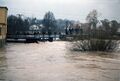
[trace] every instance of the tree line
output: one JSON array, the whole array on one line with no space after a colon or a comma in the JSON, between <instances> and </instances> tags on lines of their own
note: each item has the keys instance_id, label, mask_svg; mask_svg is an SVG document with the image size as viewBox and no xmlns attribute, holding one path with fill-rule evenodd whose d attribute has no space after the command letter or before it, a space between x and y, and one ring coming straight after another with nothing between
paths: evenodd
<instances>
[{"instance_id":1,"label":"tree line","mask_svg":"<svg viewBox=\"0 0 120 81\"><path fill-rule=\"evenodd\" d=\"M45 14L43 19L38 19L34 17L35 18L31 17L27 17L21 14L13 15L9 15L7 20L8 24L8 34L14 34L12 35L17 34L21 32L26 32L30 31L30 27L34 25L36 25L39 29L38 31L46 33L51 32L58 32L56 33L60 32L64 32L62 33L66 32L64 30L66 26L67 23L65 22L72 22L71 20L63 19L55 19L55 17L53 13L49 11L50 12L48 12Z\"/></svg>"},{"instance_id":2,"label":"tree line","mask_svg":"<svg viewBox=\"0 0 120 81\"><path fill-rule=\"evenodd\" d=\"M74 42L73 43L73 50L82 51L115 51L119 49L119 47L120 41L115 39L114 37L115 37L119 38L118 34L117 36L118 32L120 33L119 28L120 30L120 23L119 23L115 20L109 21L108 19L100 20L98 19L99 15L100 14L96 11L98 10L94 10L92 11L88 14L86 18L87 24L88 25L83 26L86 28L87 26L87 31L86 29L84 33L87 33L89 37L87 38L89 39L84 39L80 40L79 38L81 37L79 36L75 39L78 39Z\"/></svg>"},{"instance_id":3,"label":"tree line","mask_svg":"<svg viewBox=\"0 0 120 81\"><path fill-rule=\"evenodd\" d=\"M99 30L100 32L98 33L109 35L113 35L117 34L117 32L120 26L120 22L119 24L116 20L109 21L108 19L100 20L98 20L99 14L97 11L98 10L94 10L92 11L87 15L86 19L86 23L81 23L78 21L71 20L65 19L56 19L53 13L49 11L50 12L48 12L44 15L43 19L39 19L31 17L27 17L21 14L13 15L8 16L8 34L16 34L24 32L26 32L30 31L30 27L34 25L38 27L39 30L37 31L44 33L60 33L71 34L73 33L73 29L75 29L74 31L78 33L80 31L82 32L79 34L86 34L95 35L95 32L97 35Z\"/></svg>"}]
</instances>

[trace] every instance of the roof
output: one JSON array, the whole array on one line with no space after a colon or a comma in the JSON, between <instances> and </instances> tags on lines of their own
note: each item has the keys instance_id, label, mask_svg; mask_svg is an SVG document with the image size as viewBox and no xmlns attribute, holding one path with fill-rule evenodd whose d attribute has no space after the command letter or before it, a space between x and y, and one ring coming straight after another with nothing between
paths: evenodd
<instances>
[{"instance_id":1,"label":"roof","mask_svg":"<svg viewBox=\"0 0 120 81\"><path fill-rule=\"evenodd\" d=\"M0 8L4 8L4 9L8 10L8 8L4 6L0 6Z\"/></svg>"},{"instance_id":2,"label":"roof","mask_svg":"<svg viewBox=\"0 0 120 81\"><path fill-rule=\"evenodd\" d=\"M29 30L39 30L39 26L35 25L31 25L29 28Z\"/></svg>"}]
</instances>

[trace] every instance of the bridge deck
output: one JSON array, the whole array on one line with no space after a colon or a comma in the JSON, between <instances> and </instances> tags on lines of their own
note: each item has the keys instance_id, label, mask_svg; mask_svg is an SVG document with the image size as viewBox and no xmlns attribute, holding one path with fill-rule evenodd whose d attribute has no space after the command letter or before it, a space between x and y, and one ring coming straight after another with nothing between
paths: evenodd
<instances>
[{"instance_id":1,"label":"bridge deck","mask_svg":"<svg viewBox=\"0 0 120 81\"><path fill-rule=\"evenodd\" d=\"M7 35L7 39L34 39L47 38L51 37L54 38L59 38L59 35Z\"/></svg>"},{"instance_id":2,"label":"bridge deck","mask_svg":"<svg viewBox=\"0 0 120 81\"><path fill-rule=\"evenodd\" d=\"M98 39L109 40L107 39L112 40L120 40L120 36L107 36L103 37L99 36L94 37L96 36L82 35L7 35L7 39L47 39L51 37L52 38L58 38L62 37L66 39L76 40L74 39L83 40L94 39Z\"/></svg>"}]
</instances>

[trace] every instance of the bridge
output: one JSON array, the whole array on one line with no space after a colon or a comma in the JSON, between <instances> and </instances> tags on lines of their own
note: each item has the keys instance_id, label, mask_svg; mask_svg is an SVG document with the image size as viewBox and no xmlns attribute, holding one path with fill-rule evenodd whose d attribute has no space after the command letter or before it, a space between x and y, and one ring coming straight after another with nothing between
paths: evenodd
<instances>
[{"instance_id":1,"label":"bridge","mask_svg":"<svg viewBox=\"0 0 120 81\"><path fill-rule=\"evenodd\" d=\"M110 40L120 40L120 36L103 36L105 37L96 36L82 35L41 35L37 34L39 35L7 35L7 39L8 43L10 41L32 41L30 42L34 41L32 42L37 41L53 41L57 39L68 40L68 41L77 40L83 40L96 39Z\"/></svg>"},{"instance_id":2,"label":"bridge","mask_svg":"<svg viewBox=\"0 0 120 81\"><path fill-rule=\"evenodd\" d=\"M7 40L8 42L13 41L25 41L29 42L42 41L53 41L61 38L63 36L61 35L42 35L38 34L36 35L30 34L32 35L28 34L30 35L24 35L20 34L22 35L7 35Z\"/></svg>"}]
</instances>

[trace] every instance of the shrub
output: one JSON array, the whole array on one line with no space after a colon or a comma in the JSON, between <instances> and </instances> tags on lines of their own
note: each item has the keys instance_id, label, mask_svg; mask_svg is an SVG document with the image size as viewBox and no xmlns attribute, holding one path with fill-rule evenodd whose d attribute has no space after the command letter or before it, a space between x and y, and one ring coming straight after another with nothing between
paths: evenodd
<instances>
[{"instance_id":1,"label":"shrub","mask_svg":"<svg viewBox=\"0 0 120 81\"><path fill-rule=\"evenodd\" d=\"M82 40L76 41L72 43L73 47L73 50L78 51L115 51L119 46L119 41L115 40L110 40L96 39L90 39L88 40Z\"/></svg>"}]
</instances>

